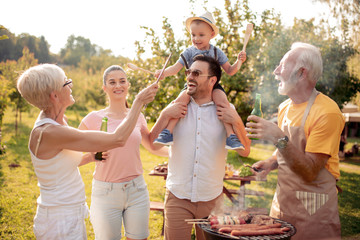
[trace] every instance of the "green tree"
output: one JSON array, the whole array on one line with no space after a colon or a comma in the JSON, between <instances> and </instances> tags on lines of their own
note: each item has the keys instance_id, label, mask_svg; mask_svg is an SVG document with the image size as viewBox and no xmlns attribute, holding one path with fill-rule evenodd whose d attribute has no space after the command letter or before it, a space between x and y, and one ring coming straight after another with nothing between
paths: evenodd
<instances>
[{"instance_id":1,"label":"green tree","mask_svg":"<svg viewBox=\"0 0 360 240\"><path fill-rule=\"evenodd\" d=\"M240 32L250 22L254 23L256 19L255 14L251 12L248 6L248 1L237 1L234 3L228 0L224 0L226 13L222 14L219 8L212 12L219 28L220 35L213 44L221 48L228 57L231 64L235 61L239 52L241 51L243 43L244 31ZM261 32L259 27L255 27L255 31L248 45L247 50L248 59L243 65L239 72L231 77L224 74L221 80L221 82L230 100L245 119L252 109L252 91L257 88L259 81L253 69L253 64L262 59L255 59L253 54L257 52L258 47L254 42L255 36ZM185 32L181 40L176 40L170 25L167 22L166 18L163 23L163 27L164 33L162 37L158 37L154 31L150 28L143 27L146 31L147 40L142 44L150 44L152 53L154 57L145 61L138 60L140 65L145 68L156 69L162 68L158 64L164 62L165 53L171 52L174 54L169 64L174 64L178 59L180 54L186 47L190 46L191 42L189 33ZM176 75L162 80L160 89L151 107L154 111L154 115L149 112L150 116L156 116L156 113L171 101L174 100L182 88L185 81L185 77L182 70ZM138 57L139 59L145 48L137 41ZM267 14L268 19L277 17Z\"/></svg>"},{"instance_id":2,"label":"green tree","mask_svg":"<svg viewBox=\"0 0 360 240\"><path fill-rule=\"evenodd\" d=\"M8 36L8 38L0 42L0 61L13 60L18 60L22 55L23 48L26 47L28 48L30 52L34 53L35 57L39 60L40 63L48 63L54 61L49 51L49 45L43 36L39 38L26 33L23 33L17 36L4 29L2 31L0 27L0 35L4 34Z\"/></svg>"},{"instance_id":3,"label":"green tree","mask_svg":"<svg viewBox=\"0 0 360 240\"><path fill-rule=\"evenodd\" d=\"M343 104L350 101L355 97L357 93L360 89L360 83L359 78L352 74L349 68L348 61L354 57L355 50L349 46L343 46L335 39L330 39L325 44L321 46L321 49L323 54L324 68L324 72L323 76L317 85L317 89L332 98L339 106L341 108Z\"/></svg>"},{"instance_id":4,"label":"green tree","mask_svg":"<svg viewBox=\"0 0 360 240\"><path fill-rule=\"evenodd\" d=\"M125 66L128 61L129 63L129 59L121 56L117 57L116 57L112 54L111 50L105 50L101 48L100 48L97 53L98 54L94 55L89 58L82 56L80 61L78 65L80 69L87 71L90 73L101 72L106 68L111 65L118 64L116 65Z\"/></svg>"},{"instance_id":5,"label":"green tree","mask_svg":"<svg viewBox=\"0 0 360 240\"><path fill-rule=\"evenodd\" d=\"M330 97L341 107L343 103L348 101L355 96L360 87L359 79L352 75L347 66L347 62L353 57L356 51L352 47L344 45L327 31L326 25L315 25L314 19L307 20L295 19L292 27L286 28L282 27L276 30L273 35L259 38L259 59L262 55L264 61L271 59L276 59L267 68L267 74L260 76L260 79L268 79L259 85L262 90L260 89L269 101L273 101L274 105L285 98L280 96L276 93L277 82L271 75L271 69L273 70L280 60L282 56L290 47L293 42L300 41L310 43L320 48L322 54L324 70L323 75L317 84L317 89ZM257 66L258 73L262 66ZM264 64L262 61L258 64ZM263 51L264 48L268 50ZM269 110L275 108L271 107Z\"/></svg>"},{"instance_id":6,"label":"green tree","mask_svg":"<svg viewBox=\"0 0 360 240\"><path fill-rule=\"evenodd\" d=\"M8 59L12 60L14 59L15 45L15 38L14 34L13 34L4 27L2 28L0 28L0 36L7 36L8 38L0 41L0 62Z\"/></svg>"},{"instance_id":7,"label":"green tree","mask_svg":"<svg viewBox=\"0 0 360 240\"><path fill-rule=\"evenodd\" d=\"M141 27L145 32L145 38L142 43L138 42L135 43L138 50L137 55L138 59L134 62L137 66L154 71L162 68L171 51L172 56L169 62L168 66L174 64L178 59L185 44L185 40L176 40L175 36L170 24L168 22L168 18L163 17L163 32L162 37L159 37L152 28L143 26ZM145 115L149 117L153 121L161 110L170 102L175 99L185 83L185 77L183 71L180 71L177 75L168 77L162 80L161 81L159 90L154 101L148 104L148 106L145 110ZM135 72L129 71L128 76L132 86L130 90L129 99L131 102L138 91L146 86L151 82L156 80L153 76L139 71ZM141 59L141 55L145 52L144 47L142 44L151 46L151 51L154 58L143 60Z\"/></svg>"},{"instance_id":8,"label":"green tree","mask_svg":"<svg viewBox=\"0 0 360 240\"><path fill-rule=\"evenodd\" d=\"M17 67L17 62L14 60L8 60L5 62L0 62L0 67L1 89L1 102L0 123L0 128L2 125L3 117L7 108L12 105L12 96L16 96L16 81L17 75L16 71Z\"/></svg>"},{"instance_id":9,"label":"green tree","mask_svg":"<svg viewBox=\"0 0 360 240\"><path fill-rule=\"evenodd\" d=\"M336 32L341 34L340 40L344 46L348 46L348 45L355 49L356 51L351 57L347 59L346 67L349 73L349 78L353 78L360 79L360 72L359 68L360 64L360 0L313 0L315 2L320 2L324 3L328 6L330 11L332 15L336 20L336 28L333 28L335 33ZM360 96L357 96L354 102L360 106ZM327 23L328 19L327 19L322 20ZM340 29L340 31L335 31L336 29Z\"/></svg>"},{"instance_id":10,"label":"green tree","mask_svg":"<svg viewBox=\"0 0 360 240\"><path fill-rule=\"evenodd\" d=\"M61 49L60 52L60 57L63 63L67 65L69 65L78 66L79 62L80 62L82 57L89 58L93 56L97 53L97 46L92 44L90 40L80 36L76 37L74 35L70 35L68 39L65 48Z\"/></svg>"},{"instance_id":11,"label":"green tree","mask_svg":"<svg viewBox=\"0 0 360 240\"><path fill-rule=\"evenodd\" d=\"M8 39L9 37L5 34L1 35L0 36L0 40ZM6 28L4 26L0 25L0 30L5 30Z\"/></svg>"},{"instance_id":12,"label":"green tree","mask_svg":"<svg viewBox=\"0 0 360 240\"><path fill-rule=\"evenodd\" d=\"M19 75L23 71L33 66L38 64L38 60L34 58L34 54L32 53L25 47L23 50L23 56L17 61L12 60L8 60L0 63L0 68L1 76L8 81L7 85L8 89L7 93L10 100L15 109L16 113L15 123L15 132L17 135L18 129L18 122L21 122L21 112L27 109L28 105L24 99L21 96L16 87L17 80ZM4 111L8 105L3 105L5 106ZM4 98L8 99L5 95ZM9 102L4 102L7 103Z\"/></svg>"},{"instance_id":13,"label":"green tree","mask_svg":"<svg viewBox=\"0 0 360 240\"><path fill-rule=\"evenodd\" d=\"M10 100L9 95L16 89L11 88L10 85L10 81L4 77L5 76L0 75L0 155L2 155L3 154L5 150L5 146L3 146L2 141L2 129L3 119L5 112L6 109L10 102ZM0 70L2 67L0 62L0 64Z\"/></svg>"},{"instance_id":14,"label":"green tree","mask_svg":"<svg viewBox=\"0 0 360 240\"><path fill-rule=\"evenodd\" d=\"M37 58L40 64L41 63L51 63L52 61L50 54L49 47L49 45L45 39L44 35L43 37L42 35L39 40L38 38L38 43L36 49L37 49L35 53L35 58Z\"/></svg>"},{"instance_id":15,"label":"green tree","mask_svg":"<svg viewBox=\"0 0 360 240\"><path fill-rule=\"evenodd\" d=\"M283 26L279 14L272 10L266 10L259 17L252 12L248 5L248 1L235 1L224 0L225 14L216 8L212 11L220 31L219 37L215 38L215 45L221 48L228 57L231 64L235 61L238 53L242 48L244 32L239 32L250 22L255 24L254 30L247 47L247 60L242 66L239 72L233 76L223 75L221 82L228 96L229 101L233 103L244 120L249 114L253 106L255 93L262 92L265 117L269 118L273 113L277 112L277 106L287 97L278 95L277 90L278 83L274 78L272 72L279 63L282 57L289 49L292 43L299 41L310 43L320 48L324 59L324 75L317 85L318 89L332 98L341 106L344 102L349 100L359 88L359 79L351 75L346 63L355 53L354 49L337 40L333 33L325 22L315 25L313 19L307 21L299 19L294 19L294 25L290 27ZM160 69L166 54L170 52L174 54L169 64L174 64L183 50L191 43L189 33L184 33L186 40L176 40L166 18L163 24L164 35L160 38L151 28L143 27L146 31L146 40L141 43L136 41L138 61L139 66L149 69ZM185 80L184 76L181 72L175 76L169 77L161 81L161 87L152 106L152 110L147 110L151 116L156 116L157 112L177 96ZM141 56L144 52L146 43L151 46L153 58L142 61ZM189 2L195 3L197 1L193 0ZM138 83L138 79L133 81ZM144 83L143 81L138 86ZM341 58L335 56L342 56Z\"/></svg>"},{"instance_id":16,"label":"green tree","mask_svg":"<svg viewBox=\"0 0 360 240\"><path fill-rule=\"evenodd\" d=\"M266 118L268 118L277 110L278 104L286 98L278 94L277 89L278 84L273 75L273 71L280 61L283 55L288 51L291 42L287 34L283 34L284 29L279 14L275 13L274 10L265 10L262 14L258 24L254 29L254 32L247 48L248 59L244 64L248 66L245 72L246 75L243 84L248 87L249 95L238 99L241 107L239 112L247 117L250 113L250 109L254 105L255 93L262 93L262 110Z\"/></svg>"},{"instance_id":17,"label":"green tree","mask_svg":"<svg viewBox=\"0 0 360 240\"><path fill-rule=\"evenodd\" d=\"M102 89L102 71L98 71L94 72L83 69L76 68L72 67L66 67L65 72L69 78L73 79L73 83L74 87L72 89L73 95L76 100L75 104L70 107L70 109L77 110L83 110L90 111L106 104L106 98L104 93Z\"/></svg>"},{"instance_id":18,"label":"green tree","mask_svg":"<svg viewBox=\"0 0 360 240\"><path fill-rule=\"evenodd\" d=\"M31 35L27 33L21 33L17 38L15 46L15 59L19 59L23 54L23 50L25 46L31 53L35 53L37 49L36 48L36 37Z\"/></svg>"},{"instance_id":19,"label":"green tree","mask_svg":"<svg viewBox=\"0 0 360 240\"><path fill-rule=\"evenodd\" d=\"M341 41L346 44L347 42L360 52L360 0L312 0L315 2L321 2L327 4L333 17L337 20L337 28L341 30ZM326 18L324 21L328 21Z\"/></svg>"}]
</instances>

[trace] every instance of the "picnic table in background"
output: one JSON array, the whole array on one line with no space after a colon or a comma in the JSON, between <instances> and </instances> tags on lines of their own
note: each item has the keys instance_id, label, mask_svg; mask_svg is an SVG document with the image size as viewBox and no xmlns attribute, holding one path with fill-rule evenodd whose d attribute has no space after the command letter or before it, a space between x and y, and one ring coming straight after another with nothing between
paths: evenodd
<instances>
[{"instance_id":1,"label":"picnic table in background","mask_svg":"<svg viewBox=\"0 0 360 240\"><path fill-rule=\"evenodd\" d=\"M236 171L231 172L226 169L226 173L224 177L224 181L239 181L240 185L239 189L230 189L224 186L223 187L223 193L229 198L232 203L239 205L245 209L245 195L255 195L262 196L265 194L262 192L254 191L245 189L245 184L249 184L253 181L266 181L266 177L264 178L260 178L256 176L254 176L240 177ZM165 181L167 177L167 163L163 163L158 165L154 167L154 169L150 171L149 176L154 176L163 177ZM238 195L237 199L236 195Z\"/></svg>"}]
</instances>

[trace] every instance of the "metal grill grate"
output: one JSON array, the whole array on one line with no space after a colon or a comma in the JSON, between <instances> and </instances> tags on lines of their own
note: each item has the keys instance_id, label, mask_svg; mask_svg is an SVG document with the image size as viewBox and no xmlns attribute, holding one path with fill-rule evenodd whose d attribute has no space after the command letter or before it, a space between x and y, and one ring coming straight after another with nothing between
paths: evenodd
<instances>
[{"instance_id":1,"label":"metal grill grate","mask_svg":"<svg viewBox=\"0 0 360 240\"><path fill-rule=\"evenodd\" d=\"M272 235L250 236L242 236L238 237L234 236L228 236L217 231L212 229L211 228L210 224L199 224L198 226L203 230L206 240L223 240L230 239L251 240L286 240L291 239L291 236L295 235L296 231L296 228L291 224L286 222L279 219L274 219L275 224L276 223L282 223L281 227L287 227L291 230L287 232L282 234Z\"/></svg>"}]
</instances>

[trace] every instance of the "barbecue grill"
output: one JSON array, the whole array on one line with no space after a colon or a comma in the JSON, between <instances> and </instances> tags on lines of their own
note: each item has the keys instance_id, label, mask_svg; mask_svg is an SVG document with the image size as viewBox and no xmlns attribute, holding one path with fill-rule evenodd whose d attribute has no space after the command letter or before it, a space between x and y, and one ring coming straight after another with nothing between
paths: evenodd
<instances>
[{"instance_id":1,"label":"barbecue grill","mask_svg":"<svg viewBox=\"0 0 360 240\"><path fill-rule=\"evenodd\" d=\"M291 224L286 222L279 219L274 219L275 224L276 223L282 223L281 227L287 227L291 230L282 234L272 235L250 236L231 236L228 234L224 234L214 229L211 229L211 225L209 224L198 224L198 225L203 232L206 240L225 240L230 239L251 240L287 240L291 239L291 236L295 235L296 231L296 228Z\"/></svg>"}]
</instances>

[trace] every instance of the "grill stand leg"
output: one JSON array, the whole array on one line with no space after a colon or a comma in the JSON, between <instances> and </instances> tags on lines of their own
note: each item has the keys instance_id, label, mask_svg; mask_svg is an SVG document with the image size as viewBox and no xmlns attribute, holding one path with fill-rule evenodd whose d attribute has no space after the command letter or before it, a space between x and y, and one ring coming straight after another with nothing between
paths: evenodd
<instances>
[{"instance_id":1,"label":"grill stand leg","mask_svg":"<svg viewBox=\"0 0 360 240\"><path fill-rule=\"evenodd\" d=\"M238 196L238 206L240 210L245 210L245 185L240 185Z\"/></svg>"}]
</instances>

